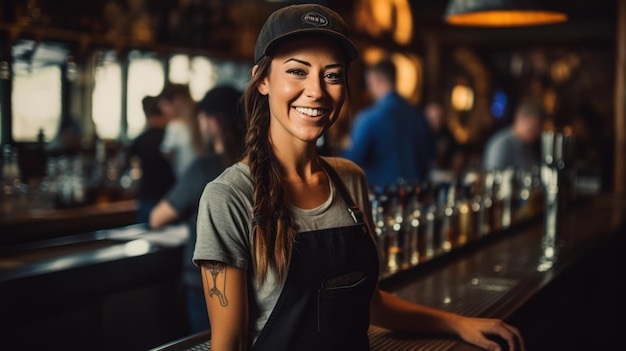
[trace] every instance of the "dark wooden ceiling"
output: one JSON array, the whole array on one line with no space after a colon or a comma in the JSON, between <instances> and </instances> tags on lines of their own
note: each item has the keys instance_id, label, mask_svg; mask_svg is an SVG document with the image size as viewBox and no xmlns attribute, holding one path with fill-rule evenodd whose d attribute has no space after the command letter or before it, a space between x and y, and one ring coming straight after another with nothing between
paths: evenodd
<instances>
[{"instance_id":1,"label":"dark wooden ceiling","mask_svg":"<svg viewBox=\"0 0 626 351\"><path fill-rule=\"evenodd\" d=\"M546 26L502 29L456 27L446 24L443 20L447 0L414 0L410 2L416 41L424 33L435 33L441 43L477 45L509 45L571 43L613 45L615 41L615 31L617 23L617 2L622 0L546 0L542 1L569 14L569 20L564 23ZM236 46L253 45L254 37L265 19L274 9L289 4L305 2L297 0L290 1L232 0L227 1L207 0L189 1L197 7L182 13L185 30L196 38L186 43L184 38L176 37L167 23L169 17L179 6L179 0L145 0L145 8L155 19L157 28L155 44L164 44L182 47L216 47L224 51L242 50ZM138 1L122 0L5 0L0 2L0 26L15 23L18 29L23 29L23 19L28 18L29 25L71 31L83 40L86 33L92 36L106 35L112 20L105 9L113 3L122 10L121 15L132 13L130 4ZM358 0L330 1L316 1L336 9L350 21ZM29 17L28 3L39 6L39 18ZM116 38L104 37L105 41L121 43L128 38L124 34ZM55 32L45 30L37 33L41 36ZM11 35L15 36L15 28L10 28ZM356 32L357 36L364 34Z\"/></svg>"},{"instance_id":2,"label":"dark wooden ceiling","mask_svg":"<svg viewBox=\"0 0 626 351\"><path fill-rule=\"evenodd\" d=\"M498 42L516 40L600 40L610 38L615 31L617 2L622 0L543 0L553 7L565 11L570 19L566 23L554 25L529 28L504 29L456 28L444 23L443 16L447 1L443 0L410 0L410 4L416 31L432 30L441 33L443 38L470 40L474 42ZM105 31L108 21L106 7L115 4L127 12L131 12L130 4L137 1L121 0L31 0L3 0L0 4L0 21L19 22L28 8L27 3L33 3L40 8L40 18L32 20L49 26L89 32ZM307 2L298 0L284 1L240 0L219 1L212 0L188 1L204 12L203 25L198 29L207 31L204 36L225 35L220 29L228 27L227 34L236 39L240 30L246 26L258 27L273 9L289 4ZM145 0L145 6L150 13L156 16L162 21L179 6L179 0ZM334 1L314 1L328 5L349 18L358 0L350 0ZM198 10L193 16L189 11L184 19L188 21L197 20Z\"/></svg>"}]
</instances>

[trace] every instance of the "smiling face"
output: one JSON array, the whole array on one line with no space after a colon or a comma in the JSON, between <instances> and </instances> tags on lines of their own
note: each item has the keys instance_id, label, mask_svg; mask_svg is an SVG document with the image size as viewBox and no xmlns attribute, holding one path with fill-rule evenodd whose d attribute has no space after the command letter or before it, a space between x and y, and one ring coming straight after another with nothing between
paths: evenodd
<instances>
[{"instance_id":1,"label":"smiling face","mask_svg":"<svg viewBox=\"0 0 626 351\"><path fill-rule=\"evenodd\" d=\"M346 82L345 57L342 51L328 38L316 36L301 36L284 43L277 49L272 59L270 73L256 86L260 93L268 96L270 115L270 138L275 146L304 143L308 145L315 145L315 141L332 125L337 118L345 99L347 87Z\"/></svg>"}]
</instances>

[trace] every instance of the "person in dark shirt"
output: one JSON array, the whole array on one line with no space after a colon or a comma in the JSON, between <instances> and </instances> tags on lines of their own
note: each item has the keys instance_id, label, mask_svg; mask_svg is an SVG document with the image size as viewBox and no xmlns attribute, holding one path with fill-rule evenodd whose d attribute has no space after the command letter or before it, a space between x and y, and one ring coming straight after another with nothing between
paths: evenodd
<instances>
[{"instance_id":1,"label":"person in dark shirt","mask_svg":"<svg viewBox=\"0 0 626 351\"><path fill-rule=\"evenodd\" d=\"M146 119L146 129L138 136L133 141L130 147L129 154L130 158L135 157L139 158L142 176L138 183L136 196L137 202L137 223L148 223L150 212L160 199L164 196L174 183L175 178L170 164L160 151L160 146L164 136L164 129L168 119L163 115L158 107L156 98L151 96L145 96L142 100L142 104Z\"/></svg>"},{"instance_id":2,"label":"person in dark shirt","mask_svg":"<svg viewBox=\"0 0 626 351\"><path fill-rule=\"evenodd\" d=\"M373 105L361 111L356 116L350 132L351 146L344 151L343 156L359 165L365 172L368 183L384 186L389 185L400 180L420 182L426 180L434 153L434 149L431 144L430 129L421 110L402 97L396 90L396 67L390 59L385 59L366 68L365 76L368 91L375 100Z\"/></svg>"},{"instance_id":3,"label":"person in dark shirt","mask_svg":"<svg viewBox=\"0 0 626 351\"><path fill-rule=\"evenodd\" d=\"M245 122L239 108L240 91L230 86L218 86L209 91L198 105L198 121L203 138L211 140L212 153L202 156L194 161L174 186L152 211L150 218L150 227L154 229L160 228L179 219L185 220L189 229L189 235L184 256L183 269L183 282L186 292L187 315L192 334L203 331L210 327L202 288L200 270L191 262L196 238L196 224L199 201L206 184L216 178L226 167L231 165L239 159L243 151Z\"/></svg>"}]
</instances>

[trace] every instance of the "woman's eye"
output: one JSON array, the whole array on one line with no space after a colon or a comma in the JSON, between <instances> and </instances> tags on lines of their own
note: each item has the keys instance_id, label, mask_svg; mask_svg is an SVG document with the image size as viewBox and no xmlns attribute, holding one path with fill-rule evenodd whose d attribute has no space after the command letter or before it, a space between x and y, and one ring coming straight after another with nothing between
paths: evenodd
<instances>
[{"instance_id":1,"label":"woman's eye","mask_svg":"<svg viewBox=\"0 0 626 351\"><path fill-rule=\"evenodd\" d=\"M298 76L305 76L306 74L303 70L299 69L290 69L286 72L289 74L292 74Z\"/></svg>"},{"instance_id":2,"label":"woman's eye","mask_svg":"<svg viewBox=\"0 0 626 351\"><path fill-rule=\"evenodd\" d=\"M334 83L338 83L342 81L344 77L343 74L337 73L328 73L325 75L325 79L329 80L329 81Z\"/></svg>"}]
</instances>

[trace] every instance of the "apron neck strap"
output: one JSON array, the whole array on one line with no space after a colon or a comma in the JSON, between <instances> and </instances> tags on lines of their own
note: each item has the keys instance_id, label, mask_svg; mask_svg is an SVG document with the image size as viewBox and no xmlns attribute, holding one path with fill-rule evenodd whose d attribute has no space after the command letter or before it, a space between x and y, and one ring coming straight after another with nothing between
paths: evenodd
<instances>
[{"instance_id":1,"label":"apron neck strap","mask_svg":"<svg viewBox=\"0 0 626 351\"><path fill-rule=\"evenodd\" d=\"M363 218L363 214L359 208L355 204L351 196L347 190L344 183L337 173L334 169L327 161L320 157L319 159L321 164L324 168L336 187L347 206L348 211L355 222L356 223L364 223Z\"/></svg>"}]
</instances>

